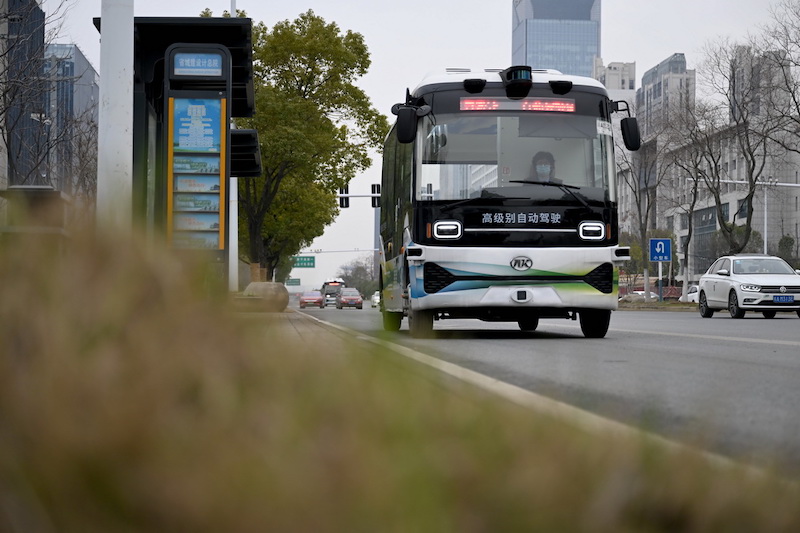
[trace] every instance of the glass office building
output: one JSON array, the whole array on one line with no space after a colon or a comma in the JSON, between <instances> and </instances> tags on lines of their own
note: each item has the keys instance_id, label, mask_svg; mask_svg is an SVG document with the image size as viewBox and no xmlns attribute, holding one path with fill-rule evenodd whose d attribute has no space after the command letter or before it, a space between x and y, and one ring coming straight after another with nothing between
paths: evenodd
<instances>
[{"instance_id":1,"label":"glass office building","mask_svg":"<svg viewBox=\"0 0 800 533\"><path fill-rule=\"evenodd\" d=\"M601 0L513 0L512 43L512 63L516 65L529 65L536 69L555 69L567 74L592 77L595 58L601 56L600 43L601 28L600 19Z\"/></svg>"}]
</instances>

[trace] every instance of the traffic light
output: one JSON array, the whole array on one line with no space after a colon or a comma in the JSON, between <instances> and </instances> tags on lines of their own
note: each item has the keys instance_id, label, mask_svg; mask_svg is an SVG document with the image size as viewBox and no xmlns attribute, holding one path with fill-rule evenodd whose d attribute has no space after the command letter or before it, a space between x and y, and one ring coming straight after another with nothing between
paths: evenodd
<instances>
[{"instance_id":1,"label":"traffic light","mask_svg":"<svg viewBox=\"0 0 800 533\"><path fill-rule=\"evenodd\" d=\"M344 187L339 189L339 204L340 208L349 208L349 186Z\"/></svg>"},{"instance_id":2,"label":"traffic light","mask_svg":"<svg viewBox=\"0 0 800 533\"><path fill-rule=\"evenodd\" d=\"M372 184L371 187L372 193L371 204L373 208L380 207L380 194L381 184Z\"/></svg>"}]
</instances>

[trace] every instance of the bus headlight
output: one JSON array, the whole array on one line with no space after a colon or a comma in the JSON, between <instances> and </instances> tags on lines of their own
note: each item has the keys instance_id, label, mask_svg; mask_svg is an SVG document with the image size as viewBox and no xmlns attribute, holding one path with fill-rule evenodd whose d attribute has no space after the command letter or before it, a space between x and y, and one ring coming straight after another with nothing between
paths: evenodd
<instances>
[{"instance_id":1,"label":"bus headlight","mask_svg":"<svg viewBox=\"0 0 800 533\"><path fill-rule=\"evenodd\" d=\"M605 224L594 221L585 221L580 223L578 230L579 235L582 240L604 240L606 236L605 233Z\"/></svg>"},{"instance_id":2,"label":"bus headlight","mask_svg":"<svg viewBox=\"0 0 800 533\"><path fill-rule=\"evenodd\" d=\"M463 231L463 227L460 221L438 221L434 223L433 230L433 234L436 239L443 239L453 240L461 238Z\"/></svg>"}]
</instances>

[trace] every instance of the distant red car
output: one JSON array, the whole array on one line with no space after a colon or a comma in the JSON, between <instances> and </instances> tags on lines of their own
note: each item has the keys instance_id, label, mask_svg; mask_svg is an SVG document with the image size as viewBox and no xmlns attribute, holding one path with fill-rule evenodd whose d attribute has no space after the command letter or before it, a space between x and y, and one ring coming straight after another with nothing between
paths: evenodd
<instances>
[{"instance_id":1,"label":"distant red car","mask_svg":"<svg viewBox=\"0 0 800 533\"><path fill-rule=\"evenodd\" d=\"M324 300L321 291L311 291L301 294L299 301L299 307L304 308L307 306L314 306L324 308Z\"/></svg>"},{"instance_id":2,"label":"distant red car","mask_svg":"<svg viewBox=\"0 0 800 533\"><path fill-rule=\"evenodd\" d=\"M355 307L358 309L362 309L363 305L363 300L361 295L357 289L353 288L342 288L339 292L336 298L336 308L341 309L344 307Z\"/></svg>"}]
</instances>

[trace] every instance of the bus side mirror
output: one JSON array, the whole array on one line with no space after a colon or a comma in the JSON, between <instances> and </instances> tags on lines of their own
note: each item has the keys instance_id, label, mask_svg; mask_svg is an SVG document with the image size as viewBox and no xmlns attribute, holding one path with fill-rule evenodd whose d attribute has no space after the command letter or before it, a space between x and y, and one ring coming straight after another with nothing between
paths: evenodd
<instances>
[{"instance_id":1,"label":"bus side mirror","mask_svg":"<svg viewBox=\"0 0 800 533\"><path fill-rule=\"evenodd\" d=\"M641 144L640 134L637 121L635 117L626 117L621 120L621 130L624 143L626 148L631 151L635 151L640 148Z\"/></svg>"},{"instance_id":2,"label":"bus side mirror","mask_svg":"<svg viewBox=\"0 0 800 533\"><path fill-rule=\"evenodd\" d=\"M417 131L417 121L418 117L424 116L431 112L431 108L427 105L419 106L399 104L395 104L391 110L393 114L397 116L396 130L398 141L404 144L410 143L415 140Z\"/></svg>"},{"instance_id":3,"label":"bus side mirror","mask_svg":"<svg viewBox=\"0 0 800 533\"><path fill-rule=\"evenodd\" d=\"M396 127L398 142L405 144L415 141L417 130L417 116L415 107L405 106L400 106L396 114L398 118Z\"/></svg>"}]
</instances>

